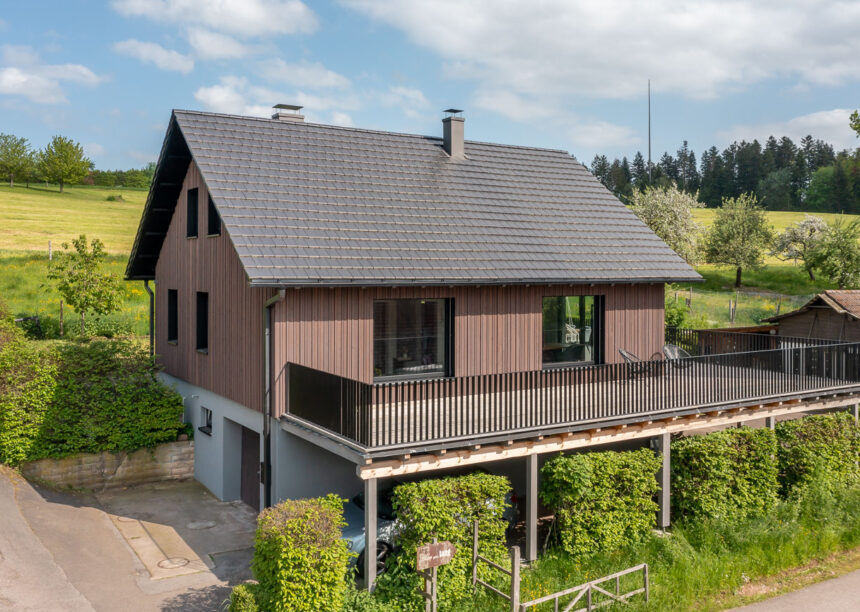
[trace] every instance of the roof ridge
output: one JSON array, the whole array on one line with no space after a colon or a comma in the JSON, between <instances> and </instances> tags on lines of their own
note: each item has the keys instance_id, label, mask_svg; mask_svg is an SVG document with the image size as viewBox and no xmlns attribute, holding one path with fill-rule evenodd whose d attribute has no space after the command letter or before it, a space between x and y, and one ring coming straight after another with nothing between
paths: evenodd
<instances>
[{"instance_id":1,"label":"roof ridge","mask_svg":"<svg viewBox=\"0 0 860 612\"><path fill-rule=\"evenodd\" d=\"M242 115L185 109L173 109L172 113L180 113L204 116L232 118L284 125L300 125L325 128L342 131L386 135L420 139L424 140L429 139L442 141L442 137L403 132L344 126L303 121L299 122L288 122L275 119ZM495 147L558 153L565 154L580 163L568 150L554 148L489 142L476 140L465 140L464 143Z\"/></svg>"}]
</instances>

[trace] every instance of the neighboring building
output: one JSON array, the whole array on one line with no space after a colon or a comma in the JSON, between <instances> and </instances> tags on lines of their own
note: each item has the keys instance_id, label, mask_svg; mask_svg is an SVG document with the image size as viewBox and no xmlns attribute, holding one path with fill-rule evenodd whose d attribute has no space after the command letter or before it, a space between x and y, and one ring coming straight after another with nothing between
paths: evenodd
<instances>
[{"instance_id":1,"label":"neighboring building","mask_svg":"<svg viewBox=\"0 0 860 612\"><path fill-rule=\"evenodd\" d=\"M860 341L860 290L828 290L815 296L801 307L796 310L769 318L763 321L778 324L777 333L782 336L791 336L805 338L817 338L856 342Z\"/></svg>"},{"instance_id":2,"label":"neighboring building","mask_svg":"<svg viewBox=\"0 0 860 612\"><path fill-rule=\"evenodd\" d=\"M664 341L664 282L694 282L701 278L565 151L464 141L462 116L445 117L442 138L309 124L299 115L279 112L270 120L176 110L172 116L127 269L127 278L155 282L155 348L167 379L185 397L186 419L197 427L195 476L221 499L243 499L255 508L285 498L365 491L368 548L374 551L377 480L450 467L524 460L528 558L535 557L538 456L603 443L656 439L666 449L670 432L739 422L852 399L844 394L860 386L860 373L851 369L812 371L822 360L807 359L791 372L776 360L753 360L744 342L723 342L742 356L700 356L680 366L669 362L623 363L619 350L647 359L660 354ZM697 335L686 334L684 346L693 353L704 346ZM668 524L668 489L665 485L661 523ZM376 568L369 556L366 572L372 580ZM813 352L831 349L812 346L795 350Z\"/></svg>"}]
</instances>

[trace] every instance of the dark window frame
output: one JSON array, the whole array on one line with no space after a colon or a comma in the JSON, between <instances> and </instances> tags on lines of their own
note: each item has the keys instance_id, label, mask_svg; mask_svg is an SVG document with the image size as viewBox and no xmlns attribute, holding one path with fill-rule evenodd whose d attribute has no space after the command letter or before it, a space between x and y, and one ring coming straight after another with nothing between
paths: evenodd
<instances>
[{"instance_id":1,"label":"dark window frame","mask_svg":"<svg viewBox=\"0 0 860 612\"><path fill-rule=\"evenodd\" d=\"M420 373L414 374L374 375L373 382L392 382L414 380L435 380L453 377L455 372L454 327L455 316L454 309L454 298L446 297L429 297L425 298L401 298L374 300L374 302L381 301L398 301L403 302L423 300L444 302L443 310L444 322L445 348L443 356L444 362L444 372L427 374ZM375 348L375 336L373 339L372 352ZM375 363L375 355L371 355L374 363Z\"/></svg>"},{"instance_id":2,"label":"dark window frame","mask_svg":"<svg viewBox=\"0 0 860 612\"><path fill-rule=\"evenodd\" d=\"M197 238L199 234L199 188L192 188L187 190L186 197L186 238Z\"/></svg>"},{"instance_id":3,"label":"dark window frame","mask_svg":"<svg viewBox=\"0 0 860 612\"><path fill-rule=\"evenodd\" d=\"M201 405L201 419L202 425L198 427L198 431L208 436L212 436L212 427L213 417L212 410Z\"/></svg>"},{"instance_id":4,"label":"dark window frame","mask_svg":"<svg viewBox=\"0 0 860 612\"><path fill-rule=\"evenodd\" d=\"M207 224L207 237L216 237L221 235L222 231L222 222L214 203L211 195L208 195Z\"/></svg>"},{"instance_id":5,"label":"dark window frame","mask_svg":"<svg viewBox=\"0 0 860 612\"><path fill-rule=\"evenodd\" d=\"M605 294L584 294L580 295L560 294L542 295L541 302L541 343L540 348L542 369L547 370L554 369L583 367L605 363L605 336L606 332L605 325ZM586 361L570 361L544 362L543 335L543 300L547 298L558 298L562 297L593 297L593 308L592 335L593 341L593 359Z\"/></svg>"},{"instance_id":6,"label":"dark window frame","mask_svg":"<svg viewBox=\"0 0 860 612\"><path fill-rule=\"evenodd\" d=\"M209 293L197 291L196 294L196 339L195 346L197 351L201 353L208 354L209 350Z\"/></svg>"},{"instance_id":7,"label":"dark window frame","mask_svg":"<svg viewBox=\"0 0 860 612\"><path fill-rule=\"evenodd\" d=\"M179 336L178 297L178 290L174 289L168 289L167 296L167 342L174 345L178 344Z\"/></svg>"}]
</instances>

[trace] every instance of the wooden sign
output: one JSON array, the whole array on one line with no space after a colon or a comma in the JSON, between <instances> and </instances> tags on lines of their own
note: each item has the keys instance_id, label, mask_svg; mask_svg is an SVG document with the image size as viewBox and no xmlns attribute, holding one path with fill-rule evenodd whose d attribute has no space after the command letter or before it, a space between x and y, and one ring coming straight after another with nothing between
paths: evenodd
<instances>
[{"instance_id":1,"label":"wooden sign","mask_svg":"<svg viewBox=\"0 0 860 612\"><path fill-rule=\"evenodd\" d=\"M417 554L416 569L420 571L448 564L452 559L456 551L456 547L449 541L440 542L429 544L418 547Z\"/></svg>"}]
</instances>

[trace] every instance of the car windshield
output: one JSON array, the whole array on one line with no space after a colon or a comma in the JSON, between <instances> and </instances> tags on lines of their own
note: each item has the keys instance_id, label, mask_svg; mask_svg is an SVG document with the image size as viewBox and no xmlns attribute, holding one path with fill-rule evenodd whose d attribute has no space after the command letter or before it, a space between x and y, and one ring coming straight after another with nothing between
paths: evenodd
<instances>
[{"instance_id":1,"label":"car windshield","mask_svg":"<svg viewBox=\"0 0 860 612\"><path fill-rule=\"evenodd\" d=\"M392 520L396 519L393 507L392 499L393 489L389 489L381 492L378 495L378 502L377 513L378 517L387 520ZM365 509L364 497L364 493L359 493L352 499L353 503L361 509Z\"/></svg>"}]
</instances>

